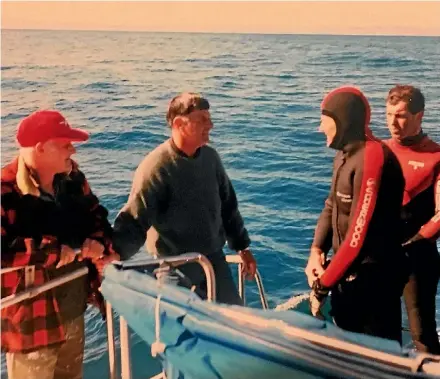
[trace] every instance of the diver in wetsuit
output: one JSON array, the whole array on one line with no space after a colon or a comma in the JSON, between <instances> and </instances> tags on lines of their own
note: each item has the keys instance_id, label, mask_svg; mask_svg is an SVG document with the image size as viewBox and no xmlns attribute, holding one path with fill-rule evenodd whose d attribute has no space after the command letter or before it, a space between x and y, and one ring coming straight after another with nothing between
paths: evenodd
<instances>
[{"instance_id":1,"label":"diver in wetsuit","mask_svg":"<svg viewBox=\"0 0 440 379\"><path fill-rule=\"evenodd\" d=\"M336 324L343 329L401 341L401 298L405 277L405 260L401 245L400 210L403 197L404 179L398 160L386 145L375 139L368 128L370 117L370 106L362 92L352 87L341 87L331 92L323 99L320 131L326 134L328 146L338 151L335 157L331 190L317 224L306 271L309 283L313 287L312 295L321 303L331 290L332 315ZM334 255L327 269L323 267L324 258L332 246Z\"/></svg>"},{"instance_id":2,"label":"diver in wetsuit","mask_svg":"<svg viewBox=\"0 0 440 379\"><path fill-rule=\"evenodd\" d=\"M421 126L425 105L425 98L419 89L412 86L396 86L389 91L387 98L387 124L392 138L384 142L396 155L400 162L406 182L403 204L402 217L404 223L403 230L403 242L405 251L410 260L411 274L404 290L404 296L412 337L417 350L434 354L440 354L440 346L439 339L436 329L436 296L440 273L440 258L436 243L440 233L440 145L431 140L422 130Z\"/></svg>"}]
</instances>

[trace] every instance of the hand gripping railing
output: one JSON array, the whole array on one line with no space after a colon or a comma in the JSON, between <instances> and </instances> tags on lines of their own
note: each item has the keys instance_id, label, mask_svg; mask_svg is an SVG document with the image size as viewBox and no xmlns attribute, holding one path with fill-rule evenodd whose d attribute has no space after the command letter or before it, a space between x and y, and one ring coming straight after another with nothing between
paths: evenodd
<instances>
[{"instance_id":1,"label":"hand gripping railing","mask_svg":"<svg viewBox=\"0 0 440 379\"><path fill-rule=\"evenodd\" d=\"M209 260L203 255L199 253L188 253L177 256L156 258L147 258L137 261L117 262L119 261L112 262L115 267L121 270L135 269L138 270L144 268L146 269L152 266L168 265L174 268L189 263L199 263L202 267L205 273L207 285L207 301L215 301L216 297L216 283L214 270ZM121 361L121 373L122 379L131 379L130 352L128 327L124 318L120 315L120 339ZM116 379L116 361L115 346L113 326L113 315L111 305L108 301L106 307L109 354L110 375L110 379Z\"/></svg>"},{"instance_id":2,"label":"hand gripping railing","mask_svg":"<svg viewBox=\"0 0 440 379\"><path fill-rule=\"evenodd\" d=\"M240 255L227 255L226 258L227 262L230 263L238 264L238 278L239 294L243 301L243 304L246 305L245 288L245 283L244 276L242 272L243 265L243 261ZM259 292L261 303L263 309L268 309L268 304L261 276L257 268L255 278Z\"/></svg>"}]
</instances>

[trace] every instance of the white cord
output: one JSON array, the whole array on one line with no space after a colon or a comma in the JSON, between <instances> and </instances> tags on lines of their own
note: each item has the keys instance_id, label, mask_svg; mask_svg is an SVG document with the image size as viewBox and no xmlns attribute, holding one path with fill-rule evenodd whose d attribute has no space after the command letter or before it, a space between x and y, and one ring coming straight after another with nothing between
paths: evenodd
<instances>
[{"instance_id":1,"label":"white cord","mask_svg":"<svg viewBox=\"0 0 440 379\"><path fill-rule=\"evenodd\" d=\"M155 358L158 354L162 354L165 350L165 346L166 347L164 343L160 341L160 330L161 326L160 319L160 305L161 295L159 294L156 300L155 311L155 332L156 340L151 346L151 355Z\"/></svg>"},{"instance_id":2,"label":"white cord","mask_svg":"<svg viewBox=\"0 0 440 379\"><path fill-rule=\"evenodd\" d=\"M284 303L278 305L275 309L275 311L285 311L290 310L295 308L303 301L309 298L309 294L307 293L305 294L301 294L292 296L289 300Z\"/></svg>"}]
</instances>

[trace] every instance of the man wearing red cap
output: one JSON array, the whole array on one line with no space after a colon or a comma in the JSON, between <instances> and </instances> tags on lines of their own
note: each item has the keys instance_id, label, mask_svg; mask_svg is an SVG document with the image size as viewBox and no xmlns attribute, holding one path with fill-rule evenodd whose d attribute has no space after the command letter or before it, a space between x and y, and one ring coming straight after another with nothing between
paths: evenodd
<instances>
[{"instance_id":1,"label":"man wearing red cap","mask_svg":"<svg viewBox=\"0 0 440 379\"><path fill-rule=\"evenodd\" d=\"M27 117L18 125L17 138L20 148L18 157L1 170L1 268L35 266L34 285L38 285L87 265L95 273L116 256L112 254L110 241L112 230L107 218L108 211L99 204L97 197L92 193L85 177L71 157L76 151L72 143L88 140L88 133L78 129L72 129L62 115L55 111L43 110L34 113ZM82 378L82 361L84 346L84 317L87 295L93 295L88 288L86 278L82 277L17 304L3 309L1 313L1 337L2 351L6 352L9 379ZM1 278L2 298L23 291L28 283L22 269L4 273ZM80 249L80 253L76 255L74 249Z\"/></svg>"},{"instance_id":2,"label":"man wearing red cap","mask_svg":"<svg viewBox=\"0 0 440 379\"><path fill-rule=\"evenodd\" d=\"M320 304L331 290L332 315L336 324L346 330L401 341L401 306L400 301L406 274L405 260L401 245L400 211L404 187L403 175L397 158L385 145L374 138L369 130L370 106L362 92L352 87L342 87L330 92L323 100L320 131L326 134L328 146L338 151L335 157L331 189L316 228L306 272L310 284L313 289L311 296L311 305ZM322 262L332 246L334 255L330 263L325 269ZM311 310L316 314L319 306Z\"/></svg>"}]
</instances>

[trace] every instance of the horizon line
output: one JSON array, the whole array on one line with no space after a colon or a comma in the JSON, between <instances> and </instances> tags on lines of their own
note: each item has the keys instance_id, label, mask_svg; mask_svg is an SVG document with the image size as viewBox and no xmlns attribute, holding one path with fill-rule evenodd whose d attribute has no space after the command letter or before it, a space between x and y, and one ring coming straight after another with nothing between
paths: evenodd
<instances>
[{"instance_id":1,"label":"horizon line","mask_svg":"<svg viewBox=\"0 0 440 379\"><path fill-rule=\"evenodd\" d=\"M0 31L43 31L47 32L54 31L79 32L106 32L119 33L117 32L126 33L159 33L190 34L214 34L255 35L278 35L317 36L331 36L364 37L400 37L423 38L435 37L440 38L440 34L378 34L350 33L352 34L344 33L333 33L311 32L306 33L302 32L260 32L244 31L240 32L234 31L217 31L213 32L207 31L198 31L158 30L126 30L122 29L118 30L112 29L75 29L53 28L1 28Z\"/></svg>"}]
</instances>

